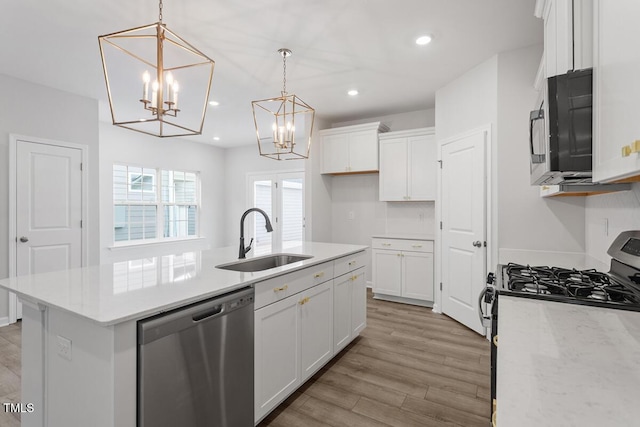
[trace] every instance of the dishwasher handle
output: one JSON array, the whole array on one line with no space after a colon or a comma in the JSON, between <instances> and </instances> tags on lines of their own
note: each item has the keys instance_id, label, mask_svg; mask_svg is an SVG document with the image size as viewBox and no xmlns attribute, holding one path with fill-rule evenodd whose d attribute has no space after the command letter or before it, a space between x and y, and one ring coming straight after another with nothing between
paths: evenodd
<instances>
[{"instance_id":1,"label":"dishwasher handle","mask_svg":"<svg viewBox=\"0 0 640 427\"><path fill-rule=\"evenodd\" d=\"M198 322L212 317L222 313L224 312L224 308L223 305L218 305L213 307L196 314L191 317L194 322Z\"/></svg>"}]
</instances>

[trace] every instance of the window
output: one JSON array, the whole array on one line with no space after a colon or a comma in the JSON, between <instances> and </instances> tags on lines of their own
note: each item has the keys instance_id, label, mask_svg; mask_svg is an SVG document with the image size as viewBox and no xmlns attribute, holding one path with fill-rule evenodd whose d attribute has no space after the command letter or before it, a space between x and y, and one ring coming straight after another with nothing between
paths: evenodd
<instances>
[{"instance_id":1,"label":"window","mask_svg":"<svg viewBox=\"0 0 640 427\"><path fill-rule=\"evenodd\" d=\"M252 214L253 218L248 223L250 224L248 237L254 236L254 246L256 255L271 250L271 246L280 247L284 250L297 245L304 240L304 174L300 172L290 172L271 175L249 175L249 199L252 207L262 208L270 217L274 230L271 234L266 232L264 219L262 215ZM249 239L245 235L245 239L248 244Z\"/></svg>"},{"instance_id":2,"label":"window","mask_svg":"<svg viewBox=\"0 0 640 427\"><path fill-rule=\"evenodd\" d=\"M113 169L114 234L114 243L195 237L198 232L198 174L194 172L176 171L146 168L119 164L114 164Z\"/></svg>"}]
</instances>

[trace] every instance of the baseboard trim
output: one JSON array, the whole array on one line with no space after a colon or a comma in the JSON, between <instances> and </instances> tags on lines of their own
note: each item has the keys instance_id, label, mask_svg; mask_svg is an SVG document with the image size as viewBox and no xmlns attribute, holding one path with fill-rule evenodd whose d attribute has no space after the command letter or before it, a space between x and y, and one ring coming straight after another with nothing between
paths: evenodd
<instances>
[{"instance_id":1,"label":"baseboard trim","mask_svg":"<svg viewBox=\"0 0 640 427\"><path fill-rule=\"evenodd\" d=\"M6 326L10 324L9 321L9 317L7 316L0 318L0 327Z\"/></svg>"}]
</instances>

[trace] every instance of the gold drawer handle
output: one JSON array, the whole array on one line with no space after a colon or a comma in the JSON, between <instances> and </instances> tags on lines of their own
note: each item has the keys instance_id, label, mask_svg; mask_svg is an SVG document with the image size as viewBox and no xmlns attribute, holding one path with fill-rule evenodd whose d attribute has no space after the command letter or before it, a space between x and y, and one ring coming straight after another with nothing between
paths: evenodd
<instances>
[{"instance_id":1,"label":"gold drawer handle","mask_svg":"<svg viewBox=\"0 0 640 427\"><path fill-rule=\"evenodd\" d=\"M349 280L353 281L357 280L358 276L356 275L353 276L349 278L351 279Z\"/></svg>"},{"instance_id":2,"label":"gold drawer handle","mask_svg":"<svg viewBox=\"0 0 640 427\"><path fill-rule=\"evenodd\" d=\"M315 273L314 278L320 278L324 276L324 272L321 272L316 274Z\"/></svg>"},{"instance_id":3,"label":"gold drawer handle","mask_svg":"<svg viewBox=\"0 0 640 427\"><path fill-rule=\"evenodd\" d=\"M349 261L348 265L351 266L355 265L357 263L355 260L350 262Z\"/></svg>"},{"instance_id":4,"label":"gold drawer handle","mask_svg":"<svg viewBox=\"0 0 640 427\"><path fill-rule=\"evenodd\" d=\"M495 335L493 338L493 343L497 348L498 344L498 335Z\"/></svg>"},{"instance_id":5,"label":"gold drawer handle","mask_svg":"<svg viewBox=\"0 0 640 427\"><path fill-rule=\"evenodd\" d=\"M411 246L414 248L421 248L424 246L421 244L415 244Z\"/></svg>"},{"instance_id":6,"label":"gold drawer handle","mask_svg":"<svg viewBox=\"0 0 640 427\"><path fill-rule=\"evenodd\" d=\"M630 145L631 153L639 153L640 151L640 140L636 140Z\"/></svg>"},{"instance_id":7,"label":"gold drawer handle","mask_svg":"<svg viewBox=\"0 0 640 427\"><path fill-rule=\"evenodd\" d=\"M301 305L303 305L309 302L310 300L309 296L304 298L298 303Z\"/></svg>"},{"instance_id":8,"label":"gold drawer handle","mask_svg":"<svg viewBox=\"0 0 640 427\"><path fill-rule=\"evenodd\" d=\"M544 185L543 187L542 185L542 190L546 190L545 191L550 189L550 186L548 186Z\"/></svg>"},{"instance_id":9,"label":"gold drawer handle","mask_svg":"<svg viewBox=\"0 0 640 427\"><path fill-rule=\"evenodd\" d=\"M272 289L275 291L273 292L278 292L287 290L288 289L288 285L284 285L283 287L279 287Z\"/></svg>"},{"instance_id":10,"label":"gold drawer handle","mask_svg":"<svg viewBox=\"0 0 640 427\"><path fill-rule=\"evenodd\" d=\"M387 247L391 246L391 243L382 243L382 246L386 246Z\"/></svg>"},{"instance_id":11,"label":"gold drawer handle","mask_svg":"<svg viewBox=\"0 0 640 427\"><path fill-rule=\"evenodd\" d=\"M622 147L622 157L627 157L631 155L632 149L630 145L628 145Z\"/></svg>"}]
</instances>

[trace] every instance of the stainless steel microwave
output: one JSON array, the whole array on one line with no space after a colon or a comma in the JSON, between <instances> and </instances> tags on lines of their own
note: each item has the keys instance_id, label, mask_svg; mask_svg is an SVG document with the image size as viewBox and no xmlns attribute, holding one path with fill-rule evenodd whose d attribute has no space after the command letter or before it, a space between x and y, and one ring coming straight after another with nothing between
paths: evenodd
<instances>
[{"instance_id":1,"label":"stainless steel microwave","mask_svg":"<svg viewBox=\"0 0 640 427\"><path fill-rule=\"evenodd\" d=\"M531 185L579 184L591 182L592 168L592 69L585 69L547 78L544 100L539 109L530 112L530 149Z\"/></svg>"}]
</instances>

